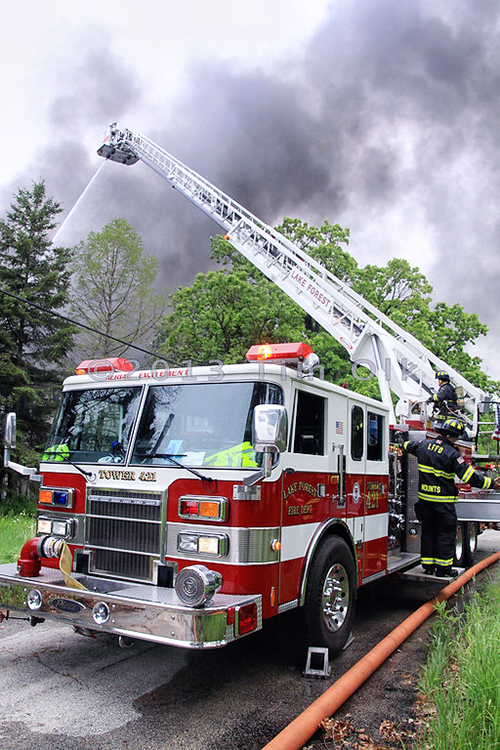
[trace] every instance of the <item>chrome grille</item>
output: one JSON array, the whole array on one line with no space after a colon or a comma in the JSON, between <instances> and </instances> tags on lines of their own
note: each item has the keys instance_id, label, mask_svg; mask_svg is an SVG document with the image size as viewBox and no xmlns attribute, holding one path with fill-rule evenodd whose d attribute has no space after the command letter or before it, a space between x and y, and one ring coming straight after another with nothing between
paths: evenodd
<instances>
[{"instance_id":1,"label":"chrome grille","mask_svg":"<svg viewBox=\"0 0 500 750\"><path fill-rule=\"evenodd\" d=\"M90 551L89 572L112 575L139 580L152 580L152 560L160 558L161 540L162 494L143 491L115 490L101 488L89 488L87 495L86 529L85 548Z\"/></svg>"}]
</instances>

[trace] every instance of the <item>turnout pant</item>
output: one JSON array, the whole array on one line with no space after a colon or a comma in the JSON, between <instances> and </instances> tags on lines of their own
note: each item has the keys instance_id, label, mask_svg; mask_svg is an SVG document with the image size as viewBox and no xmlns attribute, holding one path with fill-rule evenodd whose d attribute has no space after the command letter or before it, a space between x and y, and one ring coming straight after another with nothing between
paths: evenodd
<instances>
[{"instance_id":1,"label":"turnout pant","mask_svg":"<svg viewBox=\"0 0 500 750\"><path fill-rule=\"evenodd\" d=\"M457 523L457 517L455 503L451 502L440 502L420 500L419 505L419 515L422 525L421 548L421 564L426 567L436 567L440 569L450 569L454 560Z\"/></svg>"}]
</instances>

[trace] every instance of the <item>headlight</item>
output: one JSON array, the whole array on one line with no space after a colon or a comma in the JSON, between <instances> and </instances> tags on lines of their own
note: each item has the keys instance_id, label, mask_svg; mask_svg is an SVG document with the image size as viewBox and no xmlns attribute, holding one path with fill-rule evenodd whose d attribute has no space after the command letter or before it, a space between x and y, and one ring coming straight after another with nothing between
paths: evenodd
<instances>
[{"instance_id":1,"label":"headlight","mask_svg":"<svg viewBox=\"0 0 500 750\"><path fill-rule=\"evenodd\" d=\"M187 552L191 552L198 553L198 535L183 532L178 535L178 551Z\"/></svg>"},{"instance_id":2,"label":"headlight","mask_svg":"<svg viewBox=\"0 0 500 750\"><path fill-rule=\"evenodd\" d=\"M37 521L37 534L46 534L58 536L67 539L75 538L76 524L75 519L60 518L51 518L40 516Z\"/></svg>"},{"instance_id":3,"label":"headlight","mask_svg":"<svg viewBox=\"0 0 500 750\"><path fill-rule=\"evenodd\" d=\"M229 537L225 534L210 534L190 532L181 532L178 534L177 545L178 552L205 555L210 555L216 557L222 557L227 556L229 548Z\"/></svg>"},{"instance_id":4,"label":"headlight","mask_svg":"<svg viewBox=\"0 0 500 750\"><path fill-rule=\"evenodd\" d=\"M63 536L68 537L68 521L64 520L53 520L52 525L52 533L57 536Z\"/></svg>"},{"instance_id":5,"label":"headlight","mask_svg":"<svg viewBox=\"0 0 500 750\"><path fill-rule=\"evenodd\" d=\"M210 570L205 565L195 565L186 567L178 574L175 585L175 589L179 598L183 603L193 607L200 607L206 605L212 598L222 585L222 577L220 573Z\"/></svg>"},{"instance_id":6,"label":"headlight","mask_svg":"<svg viewBox=\"0 0 500 750\"><path fill-rule=\"evenodd\" d=\"M26 600L27 605L30 610L35 611L41 608L43 602L41 593L37 589L33 589L28 592Z\"/></svg>"},{"instance_id":7,"label":"headlight","mask_svg":"<svg viewBox=\"0 0 500 750\"><path fill-rule=\"evenodd\" d=\"M47 518L38 518L37 523L37 534L51 534L52 530L52 520Z\"/></svg>"}]
</instances>

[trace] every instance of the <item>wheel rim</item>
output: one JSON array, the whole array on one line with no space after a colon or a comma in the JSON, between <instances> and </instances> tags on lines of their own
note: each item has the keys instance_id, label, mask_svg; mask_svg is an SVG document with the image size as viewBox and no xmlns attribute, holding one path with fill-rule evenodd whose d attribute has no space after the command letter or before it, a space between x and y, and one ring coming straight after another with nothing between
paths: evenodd
<instances>
[{"instance_id":1,"label":"wheel rim","mask_svg":"<svg viewBox=\"0 0 500 750\"><path fill-rule=\"evenodd\" d=\"M476 523L471 523L470 527L469 536L469 550L472 555L476 552L478 541L478 531Z\"/></svg>"},{"instance_id":2,"label":"wheel rim","mask_svg":"<svg viewBox=\"0 0 500 750\"><path fill-rule=\"evenodd\" d=\"M455 545L455 555L457 562L461 561L463 557L463 546L464 548L463 530L461 524L458 524Z\"/></svg>"},{"instance_id":3,"label":"wheel rim","mask_svg":"<svg viewBox=\"0 0 500 750\"><path fill-rule=\"evenodd\" d=\"M348 613L349 606L350 592L349 581L346 569L342 565L337 563L330 568L325 578L322 593L322 616L325 624L329 631L334 632L338 631L344 623Z\"/></svg>"}]
</instances>

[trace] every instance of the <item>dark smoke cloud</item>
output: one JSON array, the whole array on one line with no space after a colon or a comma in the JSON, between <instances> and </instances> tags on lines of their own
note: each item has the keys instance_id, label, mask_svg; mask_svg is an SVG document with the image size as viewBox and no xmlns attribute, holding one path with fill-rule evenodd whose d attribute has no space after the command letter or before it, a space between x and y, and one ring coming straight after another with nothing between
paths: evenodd
<instances>
[{"instance_id":1,"label":"dark smoke cloud","mask_svg":"<svg viewBox=\"0 0 500 750\"><path fill-rule=\"evenodd\" d=\"M159 143L169 143L169 136L189 158L189 163L269 223L279 222L284 215L298 216L318 225L326 218L352 228L352 252L359 262L385 263L390 257L406 256L413 265L421 266L422 256L418 247L408 245L404 230L399 235L383 235L378 225L388 211L404 208L419 219L431 245L433 264L425 269L439 299L459 303L489 324L494 342L500 268L498 255L499 149L498 107L500 80L498 25L500 4L491 0L481 5L455 2L451 18L446 18L435 3L388 0L333 3L329 15L301 55L289 60L270 76L258 71L243 75L221 65L197 65L191 72L191 84L176 112L183 112L182 134L158 131ZM374 241L358 244L357 229L372 230Z\"/></svg>"},{"instance_id":2,"label":"dark smoke cloud","mask_svg":"<svg viewBox=\"0 0 500 750\"><path fill-rule=\"evenodd\" d=\"M186 86L175 102L158 102L154 129L145 122L138 128L271 225L288 215L320 225L324 219L351 227L351 251L359 263L384 263L391 257L404 257L420 267L425 253L407 241L411 227L420 227L428 245L426 274L433 285L436 299L461 304L488 324L492 332L488 340L497 347L496 314L500 277L498 205L500 201L498 104L500 89L499 0L456 0L453 5L437 0L348 0L334 3L310 42L272 70L237 71L227 63L199 60L190 68ZM74 66L64 72L49 114L56 144L39 156L33 176L44 175L50 193L70 209L100 163L84 146L93 128L98 141L105 126L115 119L132 128L145 101L133 65L112 55L103 40L76 51ZM144 238L147 249L161 260L163 284L174 290L210 268L210 239L219 229L141 163L131 167L107 163L63 237L73 243L117 216L124 216ZM386 217L399 212L408 225L395 234L388 234ZM500 379L500 358L493 376Z\"/></svg>"}]
</instances>

